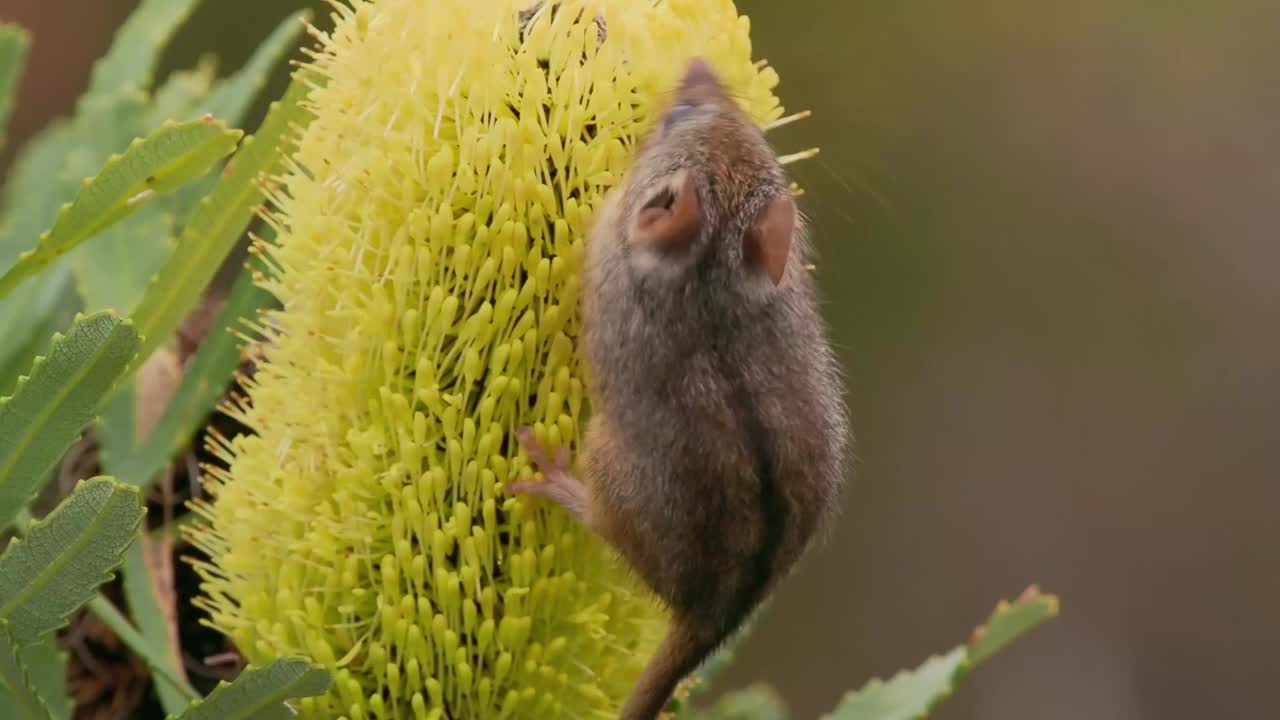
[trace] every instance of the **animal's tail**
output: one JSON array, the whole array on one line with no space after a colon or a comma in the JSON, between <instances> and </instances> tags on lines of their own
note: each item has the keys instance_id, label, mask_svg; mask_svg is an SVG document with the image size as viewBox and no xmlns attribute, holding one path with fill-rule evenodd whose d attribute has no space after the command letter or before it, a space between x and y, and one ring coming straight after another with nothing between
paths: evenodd
<instances>
[{"instance_id":1,"label":"animal's tail","mask_svg":"<svg viewBox=\"0 0 1280 720\"><path fill-rule=\"evenodd\" d=\"M618 720L654 720L669 700L679 683L718 647L724 638L718 634L697 632L688 620L677 616L671 621L668 633L641 674L626 701Z\"/></svg>"}]
</instances>

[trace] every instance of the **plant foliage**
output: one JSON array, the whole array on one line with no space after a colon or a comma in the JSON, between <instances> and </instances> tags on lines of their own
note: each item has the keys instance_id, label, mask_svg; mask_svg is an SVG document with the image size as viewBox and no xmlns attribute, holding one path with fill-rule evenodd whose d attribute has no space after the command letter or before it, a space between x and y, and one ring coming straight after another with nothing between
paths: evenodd
<instances>
[{"instance_id":1,"label":"plant foliage","mask_svg":"<svg viewBox=\"0 0 1280 720\"><path fill-rule=\"evenodd\" d=\"M0 619L6 622L16 642L23 645L36 641L61 626L72 613L91 599L97 587L111 578L113 570L119 566L144 513L137 491L110 478L99 477L81 482L73 493L48 516L27 529L23 538L13 540L0 558Z\"/></svg>"},{"instance_id":2,"label":"plant foliage","mask_svg":"<svg viewBox=\"0 0 1280 720\"><path fill-rule=\"evenodd\" d=\"M93 417L102 400L118 380L139 346L139 338L131 324L105 311L75 320L66 336L55 335L48 357L37 359L28 377L21 381L12 397L0 399L0 529L8 525L23 509L42 484L47 472L73 444Z\"/></svg>"}]
</instances>

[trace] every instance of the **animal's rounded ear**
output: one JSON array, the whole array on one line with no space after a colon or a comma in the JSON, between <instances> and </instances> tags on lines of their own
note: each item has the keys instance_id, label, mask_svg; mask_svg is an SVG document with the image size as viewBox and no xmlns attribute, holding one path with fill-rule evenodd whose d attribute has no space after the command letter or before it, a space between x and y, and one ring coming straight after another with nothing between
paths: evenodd
<instances>
[{"instance_id":1,"label":"animal's rounded ear","mask_svg":"<svg viewBox=\"0 0 1280 720\"><path fill-rule=\"evenodd\" d=\"M637 215L633 235L635 241L661 251L672 251L681 249L691 244L701 230L703 221L699 197L692 177L682 171L675 175L645 203Z\"/></svg>"},{"instance_id":2,"label":"animal's rounded ear","mask_svg":"<svg viewBox=\"0 0 1280 720\"><path fill-rule=\"evenodd\" d=\"M761 211L744 237L744 258L749 267L764 271L776 287L780 284L785 271L797 224L797 210L794 200L788 191L775 198Z\"/></svg>"}]
</instances>

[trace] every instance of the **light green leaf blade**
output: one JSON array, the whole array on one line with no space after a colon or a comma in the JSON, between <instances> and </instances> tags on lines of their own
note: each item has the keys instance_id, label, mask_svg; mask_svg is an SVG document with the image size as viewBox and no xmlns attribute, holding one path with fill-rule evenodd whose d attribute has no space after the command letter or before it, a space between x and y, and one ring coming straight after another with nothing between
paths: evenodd
<instances>
[{"instance_id":1,"label":"light green leaf blade","mask_svg":"<svg viewBox=\"0 0 1280 720\"><path fill-rule=\"evenodd\" d=\"M52 227L62 206L74 199L84 180L100 171L113 151L127 147L130 142L149 129L145 124L148 107L145 97L113 97L112 101L74 118L71 122L56 121L27 142L18 154L3 187L4 223L0 227L0 267L6 268L14 262L19 254L35 244L41 233Z\"/></svg>"},{"instance_id":2,"label":"light green leaf blade","mask_svg":"<svg viewBox=\"0 0 1280 720\"><path fill-rule=\"evenodd\" d=\"M36 360L29 377L19 382L13 396L0 400L0 527L7 527L36 492L46 473L76 440L139 347L140 339L130 323L105 312L76 319L65 337L55 336L48 358Z\"/></svg>"},{"instance_id":3,"label":"light green leaf blade","mask_svg":"<svg viewBox=\"0 0 1280 720\"><path fill-rule=\"evenodd\" d=\"M207 100L201 104L202 111L224 119L233 126L239 124L255 99L265 86L272 71L284 57L298 47L300 36L311 13L305 10L293 13L284 19L258 47L250 59L239 70L217 83Z\"/></svg>"},{"instance_id":4,"label":"light green leaf blade","mask_svg":"<svg viewBox=\"0 0 1280 720\"><path fill-rule=\"evenodd\" d=\"M926 717L939 704L951 695L957 685L978 662L984 660L1019 636L1057 615L1059 602L1055 596L1041 594L1033 586L1012 604L1003 602L997 607L986 624L978 629L969 644L958 647L943 656L931 658L914 670L902 671L887 681L873 680L861 689L846 696L827 720L918 720Z\"/></svg>"},{"instance_id":5,"label":"light green leaf blade","mask_svg":"<svg viewBox=\"0 0 1280 720\"><path fill-rule=\"evenodd\" d=\"M9 690L11 700L10 711L14 713L15 720L53 720L48 705L35 689L21 655L18 642L12 634L8 624L0 619L0 684Z\"/></svg>"},{"instance_id":6,"label":"light green leaf blade","mask_svg":"<svg viewBox=\"0 0 1280 720\"><path fill-rule=\"evenodd\" d=\"M80 180L99 169L105 161L111 147L123 147L138 134L134 128L143 116L144 104L131 100L122 100L93 114L92 121L81 123L92 128L92 138L109 144L99 147L87 144L86 134L90 130L71 124L55 124L24 145L3 188L5 210L4 223L0 227L0 268L7 269L20 253L35 244L40 234L52 225L60 207L74 198ZM0 366L9 366L21 349L46 341L48 335L41 332L70 300L79 309L78 299L70 291L70 267L65 263L58 263L27 282L22 291L0 299Z\"/></svg>"},{"instance_id":7,"label":"light green leaf blade","mask_svg":"<svg viewBox=\"0 0 1280 720\"><path fill-rule=\"evenodd\" d=\"M70 719L72 715L72 703L67 694L66 667L66 656L57 646L56 636L50 634L38 642L27 646L19 650L19 658L27 670L29 685L46 704L53 717ZM17 707L18 700L8 690L4 682L0 682L0 708L10 708Z\"/></svg>"},{"instance_id":8,"label":"light green leaf blade","mask_svg":"<svg viewBox=\"0 0 1280 720\"><path fill-rule=\"evenodd\" d=\"M1002 601L993 612L988 622L977 631L968 648L970 664L975 665L984 661L1021 636L1050 619L1057 616L1059 611L1059 602L1057 596L1041 594L1033 585L1020 598L1012 603Z\"/></svg>"},{"instance_id":9,"label":"light green leaf blade","mask_svg":"<svg viewBox=\"0 0 1280 720\"><path fill-rule=\"evenodd\" d=\"M109 397L99 411L99 417L96 427L102 471L118 478L130 485L138 484L116 472L121 457L127 457L132 451L135 443L137 424L137 375L124 380Z\"/></svg>"},{"instance_id":10,"label":"light green leaf blade","mask_svg":"<svg viewBox=\"0 0 1280 720\"><path fill-rule=\"evenodd\" d=\"M22 538L13 540L0 559L0 619L6 620L20 646L32 642L63 625L69 615L92 598L97 587L111 578L113 570L121 564L125 550L133 539L143 516L140 494L134 489L105 476L80 482L69 497L45 518L31 526Z\"/></svg>"},{"instance_id":11,"label":"light green leaf blade","mask_svg":"<svg viewBox=\"0 0 1280 720\"><path fill-rule=\"evenodd\" d=\"M217 83L206 98L196 104L194 114L207 113L223 119L231 126L242 127L247 113L265 86L272 73L284 57L299 46L298 37L305 28L302 20L310 18L310 12L304 10L292 14L283 20L240 69ZM205 177L166 199L166 204L174 210L175 216L181 220L189 217L199 201L211 192L216 179Z\"/></svg>"},{"instance_id":12,"label":"light green leaf blade","mask_svg":"<svg viewBox=\"0 0 1280 720\"><path fill-rule=\"evenodd\" d=\"M775 692L764 686L757 686L729 694L707 709L681 713L678 717L690 720L787 720L788 714Z\"/></svg>"},{"instance_id":13,"label":"light green leaf blade","mask_svg":"<svg viewBox=\"0 0 1280 720\"><path fill-rule=\"evenodd\" d=\"M149 666L161 665L168 671L166 675L156 674L155 679L157 692L166 713L173 714L181 713L190 704L189 690L174 685L166 676L182 677L179 671L180 658L175 657L164 612L154 590L144 554L145 529L140 528L139 536L127 551L123 573L123 587L130 614L136 624L142 639L148 647L146 656Z\"/></svg>"},{"instance_id":14,"label":"light green leaf blade","mask_svg":"<svg viewBox=\"0 0 1280 720\"><path fill-rule=\"evenodd\" d=\"M65 196L59 177L71 146L72 133L68 125L54 125L26 143L18 154L3 187L5 213L0 224L0 267L8 267L38 236L50 223ZM0 367L11 367L23 349L46 342L48 335L42 331L69 289L69 271L66 267L56 266L37 278L21 293L0 300Z\"/></svg>"},{"instance_id":15,"label":"light green leaf blade","mask_svg":"<svg viewBox=\"0 0 1280 720\"><path fill-rule=\"evenodd\" d=\"M62 208L52 228L42 236L34 249L21 254L13 267L0 278L0 297L6 295L25 279L87 239L135 211L153 197L170 192L190 180L206 173L216 161L224 157L234 149L241 135L240 131L228 130L224 123L207 117L200 120L167 124L146 137L133 141L122 155L113 156L96 176L86 181L74 201Z\"/></svg>"},{"instance_id":16,"label":"light green leaf blade","mask_svg":"<svg viewBox=\"0 0 1280 720\"><path fill-rule=\"evenodd\" d=\"M255 137L246 138L222 175L214 191L200 203L185 226L176 251L148 287L132 317L146 339L141 352L134 362L134 369L174 333L188 313L193 309L222 262L243 234L265 197L258 178L274 171L293 144L297 127L308 123L311 116L299 103L310 90L306 79L296 76L285 96L272 107Z\"/></svg>"},{"instance_id":17,"label":"light green leaf blade","mask_svg":"<svg viewBox=\"0 0 1280 720\"><path fill-rule=\"evenodd\" d=\"M36 358L48 350L49 339L56 333L69 327L80 307L78 299L70 291L70 276L65 268L55 268L26 290L6 300L0 300L0 336L6 339L0 346L0 397L11 395L20 376L29 373Z\"/></svg>"},{"instance_id":18,"label":"light green leaf blade","mask_svg":"<svg viewBox=\"0 0 1280 720\"><path fill-rule=\"evenodd\" d=\"M14 25L0 23L0 149L4 146L8 123L14 106L19 77L24 67L29 47L29 37L25 31Z\"/></svg>"},{"instance_id":19,"label":"light green leaf blade","mask_svg":"<svg viewBox=\"0 0 1280 720\"><path fill-rule=\"evenodd\" d=\"M202 56L194 68L172 72L154 94L148 122L148 126L157 126L168 120L189 120L204 114L195 110L205 100L213 87L217 71L217 61L215 55ZM224 120L231 126L238 126L238 119L215 113L209 113Z\"/></svg>"},{"instance_id":20,"label":"light green leaf blade","mask_svg":"<svg viewBox=\"0 0 1280 720\"><path fill-rule=\"evenodd\" d=\"M913 720L926 717L930 709L951 694L956 676L968 657L964 647L954 649L945 655L931 658L914 670L901 672L887 681L873 680L857 692L848 694L829 718L833 720Z\"/></svg>"},{"instance_id":21,"label":"light green leaf blade","mask_svg":"<svg viewBox=\"0 0 1280 720\"><path fill-rule=\"evenodd\" d=\"M136 306L152 276L162 267L174 250L174 217L160 206L151 206L124 219L81 246L69 259L77 290L85 307L95 310L108 309L127 315Z\"/></svg>"},{"instance_id":22,"label":"light green leaf blade","mask_svg":"<svg viewBox=\"0 0 1280 720\"><path fill-rule=\"evenodd\" d=\"M331 683L327 671L311 665L306 659L293 657L278 659L261 668L246 670L231 684L222 684L204 699L193 704L180 716L180 720L270 720L292 718L293 714L283 703L289 699L319 695L325 692Z\"/></svg>"},{"instance_id":23,"label":"light green leaf blade","mask_svg":"<svg viewBox=\"0 0 1280 720\"><path fill-rule=\"evenodd\" d=\"M43 230L49 227L64 199L67 186L64 175L69 155L75 144L74 130L69 124L55 122L24 144L18 152L3 185L3 221L0 225L0 267L9 267L21 252L29 247Z\"/></svg>"},{"instance_id":24,"label":"light green leaf blade","mask_svg":"<svg viewBox=\"0 0 1280 720\"><path fill-rule=\"evenodd\" d=\"M174 453L186 446L222 396L233 373L239 365L241 342L230 330L239 326L247 319L255 319L261 309L270 306L272 296L253 282L253 271L246 270L240 276L214 322L209 333L187 368L177 390L150 434L134 451L126 455L112 471L145 490L168 464Z\"/></svg>"},{"instance_id":25,"label":"light green leaf blade","mask_svg":"<svg viewBox=\"0 0 1280 720\"><path fill-rule=\"evenodd\" d=\"M90 87L81 102L97 102L106 96L149 89L162 52L172 37L198 4L199 0L142 0L117 32L108 53L95 64L91 74Z\"/></svg>"},{"instance_id":26,"label":"light green leaf blade","mask_svg":"<svg viewBox=\"0 0 1280 720\"><path fill-rule=\"evenodd\" d=\"M60 206L74 197L79 181L101 167L111 149L120 147L152 126L144 122L149 106L142 90L150 86L162 50L199 0L144 0L117 33L109 53L94 66L89 90L79 100L76 117L69 122L57 121L25 144L3 186L4 208L0 223L0 268L7 269L19 253L33 246L42 231L51 226ZM8 366L20 349L28 347L67 293L68 267L57 265L32 281L33 286L21 295L0 300L0 367Z\"/></svg>"}]
</instances>

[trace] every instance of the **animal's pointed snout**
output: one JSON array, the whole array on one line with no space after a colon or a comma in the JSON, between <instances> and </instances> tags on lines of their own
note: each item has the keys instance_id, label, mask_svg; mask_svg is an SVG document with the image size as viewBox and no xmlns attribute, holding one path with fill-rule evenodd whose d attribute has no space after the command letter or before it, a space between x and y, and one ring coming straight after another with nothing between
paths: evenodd
<instances>
[{"instance_id":1,"label":"animal's pointed snout","mask_svg":"<svg viewBox=\"0 0 1280 720\"><path fill-rule=\"evenodd\" d=\"M714 96L721 96L724 92L721 81L712 66L702 57L695 57L689 63L680 84L680 93L683 98L694 101Z\"/></svg>"}]
</instances>

